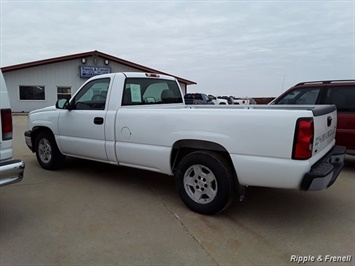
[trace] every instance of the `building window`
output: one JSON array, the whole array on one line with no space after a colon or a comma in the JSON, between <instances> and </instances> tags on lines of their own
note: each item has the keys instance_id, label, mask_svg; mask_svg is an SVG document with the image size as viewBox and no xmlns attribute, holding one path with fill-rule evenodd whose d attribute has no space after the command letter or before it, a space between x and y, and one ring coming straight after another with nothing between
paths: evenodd
<instances>
[{"instance_id":1,"label":"building window","mask_svg":"<svg viewBox=\"0 0 355 266\"><path fill-rule=\"evenodd\" d=\"M20 86L19 89L20 100L45 100L45 86Z\"/></svg>"},{"instance_id":2,"label":"building window","mask_svg":"<svg viewBox=\"0 0 355 266\"><path fill-rule=\"evenodd\" d=\"M58 100L63 99L70 99L71 97L71 87L66 87L58 86L57 89L57 98Z\"/></svg>"}]
</instances>

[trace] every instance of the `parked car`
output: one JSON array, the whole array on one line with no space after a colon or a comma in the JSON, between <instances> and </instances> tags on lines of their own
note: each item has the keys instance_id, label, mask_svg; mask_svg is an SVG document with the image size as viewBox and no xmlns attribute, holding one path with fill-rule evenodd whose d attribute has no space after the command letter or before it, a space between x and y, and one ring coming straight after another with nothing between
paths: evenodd
<instances>
[{"instance_id":1,"label":"parked car","mask_svg":"<svg viewBox=\"0 0 355 266\"><path fill-rule=\"evenodd\" d=\"M202 93L188 93L184 95L185 104L214 104L213 102L206 94Z\"/></svg>"},{"instance_id":2,"label":"parked car","mask_svg":"<svg viewBox=\"0 0 355 266\"><path fill-rule=\"evenodd\" d=\"M10 103L6 86L1 70L0 72L0 186L2 186L18 182L22 180L24 171L24 162L20 160L16 160L12 159L13 154L12 143L13 134L12 113L10 106Z\"/></svg>"},{"instance_id":3,"label":"parked car","mask_svg":"<svg viewBox=\"0 0 355 266\"><path fill-rule=\"evenodd\" d=\"M336 137L336 141L337 145L346 146L348 154L355 155L355 80L329 80L325 81L315 81L298 83L298 84L292 87L271 102L270 104L302 104L306 105L313 104L335 104L337 107L338 117Z\"/></svg>"},{"instance_id":4,"label":"parked car","mask_svg":"<svg viewBox=\"0 0 355 266\"><path fill-rule=\"evenodd\" d=\"M216 105L228 105L228 101L224 99L222 99L213 95L208 95L208 96L212 102Z\"/></svg>"},{"instance_id":5,"label":"parked car","mask_svg":"<svg viewBox=\"0 0 355 266\"><path fill-rule=\"evenodd\" d=\"M232 96L217 96L217 98L219 102L219 104L232 105L234 104L234 101Z\"/></svg>"},{"instance_id":6,"label":"parked car","mask_svg":"<svg viewBox=\"0 0 355 266\"><path fill-rule=\"evenodd\" d=\"M336 109L335 105L319 106L251 106L246 107L235 105L228 108L218 105L185 105L179 83L174 77L152 73L126 72L100 75L91 78L84 83L70 100L61 99L53 106L33 111L29 114L28 129L25 133L26 143L44 169L53 170L62 167L65 161L65 156L70 156L167 174L175 177L177 189L182 200L191 210L205 214L211 214L224 210L234 198L243 199L246 186L258 186L307 190L313 191L327 188L335 182L344 164L345 147L335 146L336 117ZM107 97L96 97L104 92Z\"/></svg>"},{"instance_id":7,"label":"parked car","mask_svg":"<svg viewBox=\"0 0 355 266\"><path fill-rule=\"evenodd\" d=\"M234 98L234 104L247 105L253 104L257 104L255 100L252 98Z\"/></svg>"}]
</instances>

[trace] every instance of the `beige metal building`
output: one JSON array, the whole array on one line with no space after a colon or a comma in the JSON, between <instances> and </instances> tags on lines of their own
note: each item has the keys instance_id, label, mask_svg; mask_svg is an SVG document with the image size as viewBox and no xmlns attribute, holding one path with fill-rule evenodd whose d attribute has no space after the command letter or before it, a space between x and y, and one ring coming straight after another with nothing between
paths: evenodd
<instances>
[{"instance_id":1,"label":"beige metal building","mask_svg":"<svg viewBox=\"0 0 355 266\"><path fill-rule=\"evenodd\" d=\"M60 98L70 98L83 83L89 78L95 75L107 73L120 72L144 72L165 74L173 76L178 80L183 91L186 93L188 85L196 84L196 82L181 78L167 73L118 58L95 50L86 52L20 64L1 68L9 93L10 100L13 112L28 112L40 108L52 105Z\"/></svg>"}]
</instances>

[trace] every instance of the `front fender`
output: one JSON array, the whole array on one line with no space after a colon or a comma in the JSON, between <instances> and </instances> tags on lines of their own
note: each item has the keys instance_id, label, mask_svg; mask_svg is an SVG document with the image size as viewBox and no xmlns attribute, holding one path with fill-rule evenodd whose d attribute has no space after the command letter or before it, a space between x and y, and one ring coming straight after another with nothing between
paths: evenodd
<instances>
[{"instance_id":1,"label":"front fender","mask_svg":"<svg viewBox=\"0 0 355 266\"><path fill-rule=\"evenodd\" d=\"M46 128L50 130L56 136L59 132L58 127L58 123L59 115L61 110L57 109L53 107L54 108L48 109L44 108L44 109L37 110L29 114L29 129L33 131L35 131L39 129L40 128Z\"/></svg>"}]
</instances>

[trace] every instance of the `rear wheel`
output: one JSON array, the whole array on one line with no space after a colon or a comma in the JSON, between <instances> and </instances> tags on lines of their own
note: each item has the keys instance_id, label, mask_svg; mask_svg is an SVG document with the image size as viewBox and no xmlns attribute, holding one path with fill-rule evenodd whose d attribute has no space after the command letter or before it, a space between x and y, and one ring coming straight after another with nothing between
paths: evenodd
<instances>
[{"instance_id":1,"label":"rear wheel","mask_svg":"<svg viewBox=\"0 0 355 266\"><path fill-rule=\"evenodd\" d=\"M191 210L203 214L212 214L220 212L230 205L235 196L234 175L230 165L222 156L214 152L196 151L185 156L178 165L175 176L177 189L182 200Z\"/></svg>"},{"instance_id":2,"label":"rear wheel","mask_svg":"<svg viewBox=\"0 0 355 266\"><path fill-rule=\"evenodd\" d=\"M39 163L44 169L51 170L57 169L63 166L65 158L61 153L58 148L54 138L53 134L47 131L44 131L39 133L36 139L35 150L37 159Z\"/></svg>"}]
</instances>

